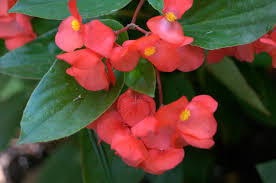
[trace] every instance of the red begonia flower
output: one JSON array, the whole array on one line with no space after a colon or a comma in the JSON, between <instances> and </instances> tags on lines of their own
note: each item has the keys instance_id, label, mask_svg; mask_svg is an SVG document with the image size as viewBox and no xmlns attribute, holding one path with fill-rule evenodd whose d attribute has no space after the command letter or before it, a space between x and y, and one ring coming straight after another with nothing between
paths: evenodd
<instances>
[{"instance_id":1,"label":"red begonia flower","mask_svg":"<svg viewBox=\"0 0 276 183\"><path fill-rule=\"evenodd\" d=\"M67 69L66 73L74 77L79 84L87 90L96 91L109 88L109 82L105 68L105 66L102 62L100 57L89 49L83 49L63 54L57 56L58 59L63 60L72 65L72 67L68 69Z\"/></svg>"},{"instance_id":2,"label":"red begonia flower","mask_svg":"<svg viewBox=\"0 0 276 183\"><path fill-rule=\"evenodd\" d=\"M135 42L135 41L130 40L124 42L122 47L120 46L119 45L113 48L111 56L110 61L113 67L117 70L125 72L128 72L134 69L136 66L139 60L140 55L136 47Z\"/></svg>"},{"instance_id":3,"label":"red begonia flower","mask_svg":"<svg viewBox=\"0 0 276 183\"><path fill-rule=\"evenodd\" d=\"M235 56L238 60L243 61L249 62L253 62L255 57L255 49L253 45L254 44L246 44L244 45L240 45L236 47L235 48Z\"/></svg>"},{"instance_id":4,"label":"red begonia flower","mask_svg":"<svg viewBox=\"0 0 276 183\"><path fill-rule=\"evenodd\" d=\"M222 60L223 60L225 56L232 56L234 55L234 51L233 47L228 47L230 48L224 48L213 50L208 51L207 62L210 63L218 63Z\"/></svg>"},{"instance_id":5,"label":"red begonia flower","mask_svg":"<svg viewBox=\"0 0 276 183\"><path fill-rule=\"evenodd\" d=\"M168 170L173 168L176 166L183 160L184 156L184 149L181 149L171 148L165 151L151 150L150 150L146 160L143 162L141 166L144 170L145 171L152 174L157 174L155 175L161 174Z\"/></svg>"},{"instance_id":6,"label":"red begonia flower","mask_svg":"<svg viewBox=\"0 0 276 183\"><path fill-rule=\"evenodd\" d=\"M164 15L171 12L178 18L176 19L180 19L185 12L192 7L193 3L193 0L164 0L164 6L163 11L162 11Z\"/></svg>"},{"instance_id":7,"label":"red begonia flower","mask_svg":"<svg viewBox=\"0 0 276 183\"><path fill-rule=\"evenodd\" d=\"M115 150L118 155L130 166L136 167L144 161L148 155L148 152L144 145L142 141L138 139L133 136L125 134L120 133L116 133L112 141L111 148Z\"/></svg>"},{"instance_id":8,"label":"red begonia flower","mask_svg":"<svg viewBox=\"0 0 276 183\"><path fill-rule=\"evenodd\" d=\"M5 40L5 44L8 50L10 50L10 51L22 46L30 42L35 39L36 36L32 35L20 35L13 37Z\"/></svg>"},{"instance_id":9,"label":"red begonia flower","mask_svg":"<svg viewBox=\"0 0 276 183\"><path fill-rule=\"evenodd\" d=\"M154 115L156 108L154 100L150 97L146 95L138 93L130 89L129 90L120 96L118 100L117 107L120 114L125 123L132 127L133 126L142 120L146 117Z\"/></svg>"},{"instance_id":10,"label":"red begonia flower","mask_svg":"<svg viewBox=\"0 0 276 183\"><path fill-rule=\"evenodd\" d=\"M139 137L143 137L147 136L151 134L156 134L158 130L158 122L155 117L151 116L149 116L144 119L131 128L131 131L134 136Z\"/></svg>"},{"instance_id":11,"label":"red begonia flower","mask_svg":"<svg viewBox=\"0 0 276 183\"><path fill-rule=\"evenodd\" d=\"M178 46L175 45L159 39L157 35L149 35L151 36L147 36L143 37L136 41L135 45L136 44L141 56L147 59L159 70L165 72L171 72L173 71L180 66L179 54L178 50Z\"/></svg>"},{"instance_id":12,"label":"red begonia flower","mask_svg":"<svg viewBox=\"0 0 276 183\"><path fill-rule=\"evenodd\" d=\"M84 47L83 46L83 27L81 18L78 12L77 7L76 0L70 0L68 3L68 7L72 16L69 17L62 21L62 22L59 27L57 34L56 33L55 41L58 47L63 50L67 52L71 52L78 48Z\"/></svg>"},{"instance_id":13,"label":"red begonia flower","mask_svg":"<svg viewBox=\"0 0 276 183\"><path fill-rule=\"evenodd\" d=\"M185 109L189 102L187 98L183 96L184 97L182 97L174 102L171 103L167 105L160 107L158 111L156 112L155 116L159 122L159 125L162 126L166 126L175 125L175 122L179 120L179 116L175 114L180 114L183 109Z\"/></svg>"},{"instance_id":14,"label":"red begonia flower","mask_svg":"<svg viewBox=\"0 0 276 183\"><path fill-rule=\"evenodd\" d=\"M102 115L96 120L94 122L87 126L88 129L94 129L98 135L100 139L109 144L111 144L113 140L117 133L129 134L130 132L128 128L124 125L120 116L118 112L114 110L111 110L106 112Z\"/></svg>"},{"instance_id":15,"label":"red begonia flower","mask_svg":"<svg viewBox=\"0 0 276 183\"><path fill-rule=\"evenodd\" d=\"M197 47L188 45L178 48L178 49L180 57L180 65L177 69L183 72L189 72L195 70L200 67L203 63L205 59L205 53L204 49Z\"/></svg>"},{"instance_id":16,"label":"red begonia flower","mask_svg":"<svg viewBox=\"0 0 276 183\"><path fill-rule=\"evenodd\" d=\"M156 34L162 39L170 43L175 44L179 46L183 46L189 44L193 42L193 38L184 36L184 33L182 28L178 21L168 21L166 17L162 16L158 16L150 19L147 23L148 28L155 34Z\"/></svg>"},{"instance_id":17,"label":"red begonia flower","mask_svg":"<svg viewBox=\"0 0 276 183\"><path fill-rule=\"evenodd\" d=\"M86 47L99 54L102 56L109 58L116 39L115 34L111 28L105 25L101 22L98 20L92 20L92 21L84 25L84 44Z\"/></svg>"},{"instance_id":18,"label":"red begonia flower","mask_svg":"<svg viewBox=\"0 0 276 183\"><path fill-rule=\"evenodd\" d=\"M174 136L175 131L175 127L159 127L158 130L159 131L155 134L148 134L147 136L143 137L142 138L143 141L147 148L154 149L162 150L166 150L171 147L171 141L173 134Z\"/></svg>"}]
</instances>

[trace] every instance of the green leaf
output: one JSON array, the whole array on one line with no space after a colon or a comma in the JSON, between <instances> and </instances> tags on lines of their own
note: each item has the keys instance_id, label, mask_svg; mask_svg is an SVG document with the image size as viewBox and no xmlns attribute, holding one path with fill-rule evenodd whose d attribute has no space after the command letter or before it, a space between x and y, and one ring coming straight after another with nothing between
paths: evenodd
<instances>
[{"instance_id":1,"label":"green leaf","mask_svg":"<svg viewBox=\"0 0 276 183\"><path fill-rule=\"evenodd\" d=\"M116 77L117 79L115 87L111 87L110 91L104 91L94 92L83 89L71 76L67 75L65 71L69 65L62 61L56 61L56 62L42 79L32 95L23 114L23 118L21 122L21 135L19 143L36 142L43 142L62 138L73 134L83 128L96 119L116 100L124 84L124 74L117 72Z\"/></svg>"},{"instance_id":2,"label":"green leaf","mask_svg":"<svg viewBox=\"0 0 276 183\"><path fill-rule=\"evenodd\" d=\"M49 69L53 63L56 56L60 51L55 44L54 39L56 33L56 29L46 33L42 35L32 42L14 50L9 52L0 58L0 73L27 79L40 79Z\"/></svg>"},{"instance_id":3,"label":"green leaf","mask_svg":"<svg viewBox=\"0 0 276 183\"><path fill-rule=\"evenodd\" d=\"M139 183L144 176L144 172L140 169L136 169L127 165L117 156L115 156L113 150L112 152L109 145L103 144L97 145L97 139L92 131L88 130L88 134L84 129L81 133L81 147L82 161L81 159L82 164L83 176L84 183L96 182L101 183L111 182L116 183L127 183L131 182L135 183Z\"/></svg>"},{"instance_id":4,"label":"green leaf","mask_svg":"<svg viewBox=\"0 0 276 183\"><path fill-rule=\"evenodd\" d=\"M48 19L64 19L70 15L67 5L68 0L19 0L16 4L9 12L14 12L21 13L37 17ZM131 0L122 0L118 1L110 0L80 0L82 1L77 1L78 5L78 9L82 18L89 18L96 17L109 14L122 8L126 6Z\"/></svg>"},{"instance_id":5,"label":"green leaf","mask_svg":"<svg viewBox=\"0 0 276 183\"><path fill-rule=\"evenodd\" d=\"M261 112L262 112L267 115L269 115L268 111L254 90L248 84L244 77L240 72L236 65L234 63L230 58L225 58L224 60L217 64L208 64L207 66L207 70L217 78L223 84L238 97L242 100Z\"/></svg>"},{"instance_id":6,"label":"green leaf","mask_svg":"<svg viewBox=\"0 0 276 183\"><path fill-rule=\"evenodd\" d=\"M276 160L273 160L268 162L260 164L259 164L256 166L257 170L261 177L263 181L263 183L275 183L276 181L276 176L275 172L276 166Z\"/></svg>"},{"instance_id":7,"label":"green leaf","mask_svg":"<svg viewBox=\"0 0 276 183\"><path fill-rule=\"evenodd\" d=\"M70 183L81 183L82 181L81 175L80 158L80 154L79 149L71 145L65 145L58 147L58 149L47 159L46 159L39 174L38 180L35 182L40 183L59 183L63 182Z\"/></svg>"},{"instance_id":8,"label":"green leaf","mask_svg":"<svg viewBox=\"0 0 276 183\"><path fill-rule=\"evenodd\" d=\"M141 58L137 65L135 69L130 72L127 72L125 73L126 81L125 81L127 86L132 89L138 92L145 94L149 96L154 97L156 84L156 78L155 71L153 66L150 62L145 59Z\"/></svg>"},{"instance_id":9,"label":"green leaf","mask_svg":"<svg viewBox=\"0 0 276 183\"><path fill-rule=\"evenodd\" d=\"M179 21L183 27L186 36L190 36L194 38L193 46L194 45L211 50L226 47L240 45L252 42L256 40L267 32L272 29L275 23L276 11L275 12L276 1L272 0L251 0L247 1L241 0L211 0L207 1L199 0L194 0L192 8L187 12L184 15ZM162 0L148 0L152 6L162 12L163 4Z\"/></svg>"},{"instance_id":10,"label":"green leaf","mask_svg":"<svg viewBox=\"0 0 276 183\"><path fill-rule=\"evenodd\" d=\"M19 127L20 121L22 114L22 112L24 108L27 101L27 98L24 93L20 93L15 95L9 99L3 102L0 102L0 117L1 115L0 126L1 126L0 131L1 136L0 141L0 152L4 149L9 142L10 139L15 136L16 131Z\"/></svg>"}]
</instances>

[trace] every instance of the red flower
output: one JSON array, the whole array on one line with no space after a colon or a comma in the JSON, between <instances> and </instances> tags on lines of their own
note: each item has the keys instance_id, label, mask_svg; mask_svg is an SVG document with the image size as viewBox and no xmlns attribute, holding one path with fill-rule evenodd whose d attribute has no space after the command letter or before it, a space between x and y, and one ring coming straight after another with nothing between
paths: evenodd
<instances>
[{"instance_id":1,"label":"red flower","mask_svg":"<svg viewBox=\"0 0 276 183\"><path fill-rule=\"evenodd\" d=\"M241 45L233 47L217 49L218 50L211 50L208 52L207 61L210 63L217 63L221 61L225 56L235 56L237 60L249 62L253 62L255 57L255 48L253 43L251 43L249 44Z\"/></svg>"},{"instance_id":2,"label":"red flower","mask_svg":"<svg viewBox=\"0 0 276 183\"><path fill-rule=\"evenodd\" d=\"M99 54L102 56L109 58L116 39L115 34L112 29L105 25L101 22L98 20L94 20L84 25L84 44L86 47Z\"/></svg>"},{"instance_id":3,"label":"red flower","mask_svg":"<svg viewBox=\"0 0 276 183\"><path fill-rule=\"evenodd\" d=\"M189 144L196 147L203 148L209 148L214 145L213 136L216 132L217 124L215 119L213 115L217 107L217 103L214 99L209 96L201 95L194 98L189 104L185 96L176 101L172 103L162 107L157 111L156 116L157 120L159 121L161 126L175 126L184 140Z\"/></svg>"},{"instance_id":4,"label":"red flower","mask_svg":"<svg viewBox=\"0 0 276 183\"><path fill-rule=\"evenodd\" d=\"M151 18L147 23L148 28L155 34L159 34L160 38L170 43L175 44L181 46L189 44L193 42L193 38L184 36L184 33L182 28L180 24L176 20L182 17L183 13L189 9L192 5L193 4L193 0L164 0L165 5L163 11L164 15Z\"/></svg>"},{"instance_id":5,"label":"red flower","mask_svg":"<svg viewBox=\"0 0 276 183\"><path fill-rule=\"evenodd\" d=\"M141 167L147 172L156 175L161 174L168 170L173 168L177 165L183 160L184 156L184 150L182 149L171 148L165 151L154 150L150 150L146 160L142 163Z\"/></svg>"},{"instance_id":6,"label":"red flower","mask_svg":"<svg viewBox=\"0 0 276 183\"><path fill-rule=\"evenodd\" d=\"M141 94L129 89L129 90L122 95L120 97L118 100L117 107L120 114L125 123L129 125L129 126L133 126L145 118L145 117L154 115L156 108L154 100L150 97L146 95Z\"/></svg>"},{"instance_id":7,"label":"red flower","mask_svg":"<svg viewBox=\"0 0 276 183\"><path fill-rule=\"evenodd\" d=\"M113 48L112 53L110 60L111 63L113 67L117 70L125 72L128 72L134 69L136 66L139 60L139 58L140 56L135 44L134 45L135 41L131 40L123 42L123 46L117 45L117 46Z\"/></svg>"},{"instance_id":8,"label":"red flower","mask_svg":"<svg viewBox=\"0 0 276 183\"><path fill-rule=\"evenodd\" d=\"M69 52L74 51L75 49L83 47L84 43L83 42L83 26L81 17L78 12L76 0L70 0L68 3L68 7L70 12L72 16L69 17L62 21L62 22L59 27L58 31L55 38L55 41L58 47L64 51Z\"/></svg>"},{"instance_id":9,"label":"red flower","mask_svg":"<svg viewBox=\"0 0 276 183\"><path fill-rule=\"evenodd\" d=\"M36 34L33 31L32 26L30 21L31 17L22 14L16 13L10 13L9 15L8 10L17 2L13 0L3 0L2 2L1 0L0 11L0 38L1 38L5 39L5 43L8 50L12 50L21 46L31 41L36 38Z\"/></svg>"},{"instance_id":10,"label":"red flower","mask_svg":"<svg viewBox=\"0 0 276 183\"><path fill-rule=\"evenodd\" d=\"M109 88L109 82L105 68L105 66L102 62L100 57L89 49L83 49L63 54L57 56L58 59L63 60L73 66L65 71L70 75L74 77L79 84L87 90L96 91Z\"/></svg>"}]
</instances>

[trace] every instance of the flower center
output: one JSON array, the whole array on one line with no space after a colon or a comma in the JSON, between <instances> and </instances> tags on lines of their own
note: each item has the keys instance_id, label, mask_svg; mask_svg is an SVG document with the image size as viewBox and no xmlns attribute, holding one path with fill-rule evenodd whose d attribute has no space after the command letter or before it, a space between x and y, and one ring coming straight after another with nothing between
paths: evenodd
<instances>
[{"instance_id":1,"label":"flower center","mask_svg":"<svg viewBox=\"0 0 276 183\"><path fill-rule=\"evenodd\" d=\"M181 121L185 121L189 119L190 115L191 115L190 110L186 109L183 111L182 111L179 117Z\"/></svg>"},{"instance_id":2,"label":"flower center","mask_svg":"<svg viewBox=\"0 0 276 183\"><path fill-rule=\"evenodd\" d=\"M177 18L173 12L169 12L165 14L166 19L170 22L174 22Z\"/></svg>"},{"instance_id":3,"label":"flower center","mask_svg":"<svg viewBox=\"0 0 276 183\"><path fill-rule=\"evenodd\" d=\"M79 31L80 29L80 24L78 20L76 19L74 19L71 24L72 24L72 29L76 31Z\"/></svg>"},{"instance_id":4,"label":"flower center","mask_svg":"<svg viewBox=\"0 0 276 183\"><path fill-rule=\"evenodd\" d=\"M154 46L152 46L147 48L144 50L144 55L147 56L152 56L154 53L155 55L156 49Z\"/></svg>"}]
</instances>

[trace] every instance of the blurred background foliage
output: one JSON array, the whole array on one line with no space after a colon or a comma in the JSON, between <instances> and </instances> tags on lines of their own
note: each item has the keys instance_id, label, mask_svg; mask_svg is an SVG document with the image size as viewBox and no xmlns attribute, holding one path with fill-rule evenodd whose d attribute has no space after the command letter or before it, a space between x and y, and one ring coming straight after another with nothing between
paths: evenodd
<instances>
[{"instance_id":1,"label":"blurred background foliage","mask_svg":"<svg viewBox=\"0 0 276 183\"><path fill-rule=\"evenodd\" d=\"M271 58L265 53L257 55L254 64L242 63L232 58L227 58L219 64L212 65L206 64L196 71L188 73L177 72L169 73L161 73L164 97L164 103L167 104L184 95L191 99L194 95L207 94L215 98L219 104L218 110L215 114L218 124L218 131L215 137L215 146L210 150L201 150L190 147L186 148L184 161L174 169L159 176L145 174L142 170L129 167L120 160L110 149L107 144L96 145L97 138L93 132L87 130L83 130L71 137L57 141L41 144L43 153L39 158L29 152L16 154L11 160L11 162L17 161L4 166L0 159L0 171L4 172L7 182L16 183L59 183L63 182L70 183L112 182L123 182L165 183L169 182L180 183L241 183L245 182L260 183L276 183L276 161L276 135L275 131L276 123L276 70L271 68ZM0 145L1 157L15 147L11 139L16 139L19 135L20 122L24 108L32 92L42 76L38 75L32 81L9 76L9 75L0 74ZM47 66L45 74L53 63L55 55L60 52L54 44L54 33L59 25L60 21L35 18L32 21L35 32L39 35L47 35L45 39L52 39L51 43L44 45L40 48L52 53L52 57L48 59ZM131 20L137 1L132 1L128 6L108 16L99 17L115 19L125 25ZM146 29L146 19L159 14L147 2L138 17L137 24ZM6 57L7 51L1 39L0 44L0 55ZM134 40L142 35L136 31L129 31L129 37ZM43 57L39 51L22 60ZM23 171L19 168L23 166L20 158L24 157L28 165ZM155 90L156 99L159 93Z\"/></svg>"}]
</instances>

